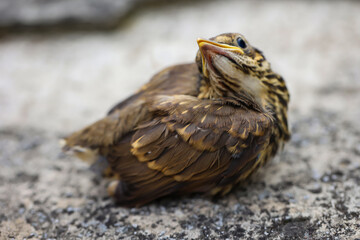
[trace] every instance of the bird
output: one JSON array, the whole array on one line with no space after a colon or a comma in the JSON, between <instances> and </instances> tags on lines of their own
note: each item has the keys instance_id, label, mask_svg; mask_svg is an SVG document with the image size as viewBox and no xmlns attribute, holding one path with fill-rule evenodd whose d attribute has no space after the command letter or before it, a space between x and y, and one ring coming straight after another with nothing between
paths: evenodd
<instances>
[{"instance_id":1,"label":"bird","mask_svg":"<svg viewBox=\"0 0 360 240\"><path fill-rule=\"evenodd\" d=\"M108 192L121 207L139 207L159 198L171 195L176 196L198 193L210 196L224 196L272 158L290 138L287 115L289 99L289 94L284 80L279 74L275 73L261 51L251 45L245 37L238 33L224 33L208 39L204 38L197 38L198 49L194 63L181 64L169 67L156 74L134 94L112 107L105 117L86 127L62 139L62 150L92 164L103 163L102 175L109 179Z\"/></svg>"}]
</instances>

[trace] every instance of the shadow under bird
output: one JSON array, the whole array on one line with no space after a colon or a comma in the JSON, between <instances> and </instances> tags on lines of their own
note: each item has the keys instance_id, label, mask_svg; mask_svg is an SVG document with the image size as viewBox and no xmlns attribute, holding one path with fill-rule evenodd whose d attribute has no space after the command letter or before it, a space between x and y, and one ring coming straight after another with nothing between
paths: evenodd
<instances>
[{"instance_id":1,"label":"shadow under bird","mask_svg":"<svg viewBox=\"0 0 360 240\"><path fill-rule=\"evenodd\" d=\"M229 192L235 184L243 180L275 155L277 151L290 137L287 121L287 110L289 95L283 78L273 71L261 51L251 46L241 34L225 33L210 39L197 39L199 50L194 63L172 66L160 72L134 94L112 108L106 117L83 129L63 139L63 149L92 164L98 161L105 161L107 166L103 171L104 175L113 179L108 186L108 192L122 206L139 206L161 197L173 194L204 193L212 195L223 195Z\"/></svg>"}]
</instances>

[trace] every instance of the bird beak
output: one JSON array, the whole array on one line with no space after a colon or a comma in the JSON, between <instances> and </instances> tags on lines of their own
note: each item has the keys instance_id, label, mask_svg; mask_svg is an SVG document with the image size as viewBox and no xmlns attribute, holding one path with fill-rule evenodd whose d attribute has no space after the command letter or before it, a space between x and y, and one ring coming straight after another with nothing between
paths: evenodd
<instances>
[{"instance_id":1,"label":"bird beak","mask_svg":"<svg viewBox=\"0 0 360 240\"><path fill-rule=\"evenodd\" d=\"M243 50L242 49L238 47L225 44L221 44L210 40L199 38L198 37L197 42L198 44L200 49L204 48L207 44L218 47L224 49L230 50L234 50L238 51L242 54L244 54Z\"/></svg>"},{"instance_id":2,"label":"bird beak","mask_svg":"<svg viewBox=\"0 0 360 240\"><path fill-rule=\"evenodd\" d=\"M222 55L226 57L231 59L229 52L235 52L242 55L244 54L244 52L241 48L234 46L233 46L226 44L221 44L210 40L199 38L198 37L197 41L202 57L202 59L203 73L205 77L208 77L209 71L207 67L208 66L211 70L215 71L215 70L212 64L211 57L213 55Z\"/></svg>"}]
</instances>

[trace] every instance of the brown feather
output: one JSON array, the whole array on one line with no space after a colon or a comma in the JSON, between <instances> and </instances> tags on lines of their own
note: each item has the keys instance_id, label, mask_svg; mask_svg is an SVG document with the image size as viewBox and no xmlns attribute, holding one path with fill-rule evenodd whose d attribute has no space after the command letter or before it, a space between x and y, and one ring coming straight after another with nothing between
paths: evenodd
<instances>
[{"instance_id":1,"label":"brown feather","mask_svg":"<svg viewBox=\"0 0 360 240\"><path fill-rule=\"evenodd\" d=\"M113 107L106 117L64 139L64 150L74 152L85 160L106 159L109 166L105 171L108 176L117 176L117 182L109 187L109 191L117 200L119 204L126 206L139 206L165 195L198 192L217 194L225 194L238 182L246 178L271 157L289 136L287 121L287 107L289 96L284 82L280 75L273 73L261 52L247 44L248 48L245 52L236 46L236 40L242 35L236 34L222 34L210 40L198 40L200 50L197 55L196 63L172 66L158 73L145 85L133 95ZM215 61L222 57L231 58L235 54L239 54L230 61ZM227 64L225 68L219 67L218 63Z\"/></svg>"}]
</instances>

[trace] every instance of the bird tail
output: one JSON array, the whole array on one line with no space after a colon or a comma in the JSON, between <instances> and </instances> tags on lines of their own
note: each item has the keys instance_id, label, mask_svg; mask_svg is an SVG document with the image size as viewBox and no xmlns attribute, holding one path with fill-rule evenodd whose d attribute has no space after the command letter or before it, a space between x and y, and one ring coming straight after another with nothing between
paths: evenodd
<instances>
[{"instance_id":1,"label":"bird tail","mask_svg":"<svg viewBox=\"0 0 360 240\"><path fill-rule=\"evenodd\" d=\"M101 176L107 178L112 178L116 175L112 170L111 166L110 166L108 161L105 157L100 154L98 149L93 149L80 146L69 146L65 137L64 139L60 139L59 143L64 153L71 156L74 156L89 164L92 171L96 173L96 175Z\"/></svg>"},{"instance_id":2,"label":"bird tail","mask_svg":"<svg viewBox=\"0 0 360 240\"><path fill-rule=\"evenodd\" d=\"M61 147L63 152L68 155L77 157L78 158L92 165L93 164L96 162L99 156L98 149L93 149L76 145L72 146L68 144L68 139L66 138L64 138L59 140L59 143Z\"/></svg>"}]
</instances>

